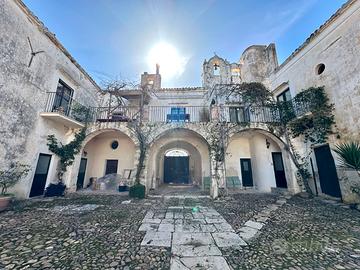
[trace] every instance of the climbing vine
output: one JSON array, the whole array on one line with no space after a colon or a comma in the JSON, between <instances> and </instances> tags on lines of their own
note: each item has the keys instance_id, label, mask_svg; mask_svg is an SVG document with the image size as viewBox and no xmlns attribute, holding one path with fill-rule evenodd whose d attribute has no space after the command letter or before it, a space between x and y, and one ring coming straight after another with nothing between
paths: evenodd
<instances>
[{"instance_id":1,"label":"climbing vine","mask_svg":"<svg viewBox=\"0 0 360 270\"><path fill-rule=\"evenodd\" d=\"M333 113L334 105L330 103L323 87L311 87L302 91L294 97L291 101L279 102L275 101L271 92L262 83L240 83L242 84L221 85L218 92L220 96L225 97L227 101L231 98L244 106L251 112L255 112L255 107L259 107L269 112L273 120L272 122L266 123L270 132L279 137L285 138L285 148L289 153L292 160L297 168L297 177L303 181L306 192L312 193L308 181L311 176L308 170L310 152L300 155L294 146L291 139L303 136L304 143L318 144L326 142L328 138L333 132L333 126L335 122ZM249 123L245 122L239 124L248 125Z\"/></svg>"},{"instance_id":2,"label":"climbing vine","mask_svg":"<svg viewBox=\"0 0 360 270\"><path fill-rule=\"evenodd\" d=\"M81 149L84 140L86 136L86 129L84 128L75 134L75 135L73 140L67 144L63 144L56 139L55 135L48 135L47 139L47 143L48 149L60 158L60 162L58 170L58 178L60 182L62 182L62 178L64 174L67 170L68 166L72 165L75 159L75 155L79 153Z\"/></svg>"}]
</instances>

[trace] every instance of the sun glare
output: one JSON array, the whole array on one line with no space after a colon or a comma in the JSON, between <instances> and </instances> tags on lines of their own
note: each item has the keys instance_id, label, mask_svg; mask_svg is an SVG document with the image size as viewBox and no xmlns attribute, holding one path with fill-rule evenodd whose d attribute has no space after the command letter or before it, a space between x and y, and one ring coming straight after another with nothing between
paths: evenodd
<instances>
[{"instance_id":1,"label":"sun glare","mask_svg":"<svg viewBox=\"0 0 360 270\"><path fill-rule=\"evenodd\" d=\"M155 65L158 64L160 65L160 72L162 76L165 80L180 76L184 72L187 61L186 57L180 55L176 48L170 44L165 42L160 42L153 47L149 52L148 57L148 63L150 70L154 69Z\"/></svg>"}]
</instances>

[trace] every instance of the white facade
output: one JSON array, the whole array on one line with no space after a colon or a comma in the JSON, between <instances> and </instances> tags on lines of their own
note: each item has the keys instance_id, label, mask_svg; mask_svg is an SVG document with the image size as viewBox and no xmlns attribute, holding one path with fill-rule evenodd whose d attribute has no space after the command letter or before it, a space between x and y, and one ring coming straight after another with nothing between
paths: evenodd
<instances>
[{"instance_id":1,"label":"white facade","mask_svg":"<svg viewBox=\"0 0 360 270\"><path fill-rule=\"evenodd\" d=\"M216 123L215 119L224 108L229 111L225 100L213 101L216 84L235 84L245 82L261 82L271 90L275 98L285 90L289 88L292 96L304 89L314 86L323 86L334 104L337 127L342 139L358 139L360 128L360 57L360 1L352 0L345 5L279 67L277 60L275 45L263 46L254 45L244 51L237 63L231 63L216 55L202 63L202 86L189 88L161 88L161 67L157 66L155 74L144 73L141 77L141 90L130 90L123 94L129 105L101 115L97 114L88 128L82 150L65 176L65 183L70 191L75 191L81 158L87 160L83 186L87 185L92 177L100 178L105 175L110 160L117 160L117 166L110 169L122 176L127 170L136 170L140 151L138 138L128 125L139 115L140 107L144 123L150 127L149 146L146 152L145 165L141 180L149 190L171 181L165 162L177 162L175 157L167 159L167 152L175 149L187 152L186 183L207 190L213 186L233 188L252 188L264 192L270 192L273 187L286 188L293 194L303 189L296 179L294 165L282 140L271 134L266 124L253 119L249 127L240 126L228 136L224 159L219 166L215 161L215 154L211 144L211 127ZM9 161L17 160L31 165L33 171L14 190L19 197L29 197L40 153L51 155L51 161L47 175L46 185L56 180L57 157L49 151L46 142L47 135L54 134L59 141L66 143L72 140L74 133L84 126L71 115L53 109L53 102L47 92L57 93L59 80L72 90L72 106L76 101L88 107L99 107L97 94L100 90L96 84L55 38L19 0L8 0L0 2L0 103L0 122L5 129L0 139L0 164L7 166ZM35 51L45 51L35 55L30 66L31 53L29 39ZM308 146L296 139L295 143L300 152ZM338 138L330 137L330 144L337 142ZM115 140L119 146L115 149L110 146ZM319 73L320 63L325 65L323 72ZM228 112L224 122L231 122ZM218 174L222 180L213 184ZM251 167L251 180L246 169ZM315 175L318 179L317 167L314 163ZM280 184L279 177L286 181ZM146 91L145 100L141 94ZM281 169L280 173L275 168Z\"/></svg>"}]
</instances>

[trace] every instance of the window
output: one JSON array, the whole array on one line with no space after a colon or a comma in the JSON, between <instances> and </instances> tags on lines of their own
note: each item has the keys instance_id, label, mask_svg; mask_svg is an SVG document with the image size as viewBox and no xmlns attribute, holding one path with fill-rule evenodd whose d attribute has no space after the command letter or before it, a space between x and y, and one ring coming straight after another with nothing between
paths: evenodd
<instances>
[{"instance_id":1,"label":"window","mask_svg":"<svg viewBox=\"0 0 360 270\"><path fill-rule=\"evenodd\" d=\"M68 85L66 85L63 81L59 80L54 100L53 107L52 111L55 111L63 113L65 115L69 115L70 111L71 103L72 99L73 91Z\"/></svg>"},{"instance_id":2,"label":"window","mask_svg":"<svg viewBox=\"0 0 360 270\"><path fill-rule=\"evenodd\" d=\"M186 114L186 108L182 107L172 107L171 109L171 113L167 115L167 121L170 122L181 122L190 121L190 115L188 114Z\"/></svg>"},{"instance_id":3,"label":"window","mask_svg":"<svg viewBox=\"0 0 360 270\"><path fill-rule=\"evenodd\" d=\"M218 63L214 63L213 68L213 73L215 76L219 76L220 74L220 67Z\"/></svg>"},{"instance_id":4,"label":"window","mask_svg":"<svg viewBox=\"0 0 360 270\"><path fill-rule=\"evenodd\" d=\"M322 63L316 66L316 73L317 75L321 75L325 70L325 64Z\"/></svg>"},{"instance_id":5,"label":"window","mask_svg":"<svg viewBox=\"0 0 360 270\"><path fill-rule=\"evenodd\" d=\"M286 101L290 101L291 99L291 95L290 90L288 87L287 89L277 96L277 101L282 102Z\"/></svg>"},{"instance_id":6,"label":"window","mask_svg":"<svg viewBox=\"0 0 360 270\"><path fill-rule=\"evenodd\" d=\"M173 149L166 152L165 156L168 157L186 157L190 155L184 150L180 149L179 149Z\"/></svg>"},{"instance_id":7,"label":"window","mask_svg":"<svg viewBox=\"0 0 360 270\"><path fill-rule=\"evenodd\" d=\"M117 149L119 145L118 141L114 140L113 142L112 140L111 147L114 151L115 150Z\"/></svg>"}]
</instances>

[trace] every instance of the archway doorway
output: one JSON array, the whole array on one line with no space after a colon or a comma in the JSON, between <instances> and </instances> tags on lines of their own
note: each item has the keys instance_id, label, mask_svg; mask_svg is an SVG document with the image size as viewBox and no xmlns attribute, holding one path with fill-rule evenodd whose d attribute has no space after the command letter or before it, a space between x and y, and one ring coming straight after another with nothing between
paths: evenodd
<instances>
[{"instance_id":1,"label":"archway doorway","mask_svg":"<svg viewBox=\"0 0 360 270\"><path fill-rule=\"evenodd\" d=\"M189 156L188 152L182 149L171 149L165 153L164 160L164 183L169 184L189 184L190 180L190 175Z\"/></svg>"}]
</instances>

